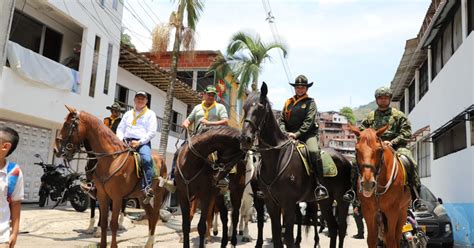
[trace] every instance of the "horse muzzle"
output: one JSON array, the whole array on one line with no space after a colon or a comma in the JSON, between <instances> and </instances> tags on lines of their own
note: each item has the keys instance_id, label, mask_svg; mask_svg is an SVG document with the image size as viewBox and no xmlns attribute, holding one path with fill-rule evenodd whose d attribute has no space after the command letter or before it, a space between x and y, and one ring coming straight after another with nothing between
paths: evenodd
<instances>
[{"instance_id":1,"label":"horse muzzle","mask_svg":"<svg viewBox=\"0 0 474 248\"><path fill-rule=\"evenodd\" d=\"M374 178L372 177L371 179L367 181L367 180L361 178L360 181L360 191L364 197L368 198L371 197L374 192L376 188L376 182Z\"/></svg>"},{"instance_id":2,"label":"horse muzzle","mask_svg":"<svg viewBox=\"0 0 474 248\"><path fill-rule=\"evenodd\" d=\"M240 148L245 151L251 150L253 144L252 139L250 136L244 135L242 134L239 138L240 144Z\"/></svg>"}]
</instances>

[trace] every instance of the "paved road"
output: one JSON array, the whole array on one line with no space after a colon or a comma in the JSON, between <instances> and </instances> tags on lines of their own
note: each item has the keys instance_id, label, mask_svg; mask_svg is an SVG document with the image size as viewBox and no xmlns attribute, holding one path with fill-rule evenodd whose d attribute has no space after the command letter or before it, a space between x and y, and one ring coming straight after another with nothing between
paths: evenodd
<instances>
[{"instance_id":1,"label":"paved road","mask_svg":"<svg viewBox=\"0 0 474 248\"><path fill-rule=\"evenodd\" d=\"M21 232L16 247L43 247L47 248L60 247L96 247L100 239L92 236L94 235L83 233L89 224L89 210L83 213L77 213L72 208L65 206L60 206L54 210L50 209L41 209L34 205L24 205L22 210L21 223ZM156 229L155 247L179 248L183 246L179 242L181 226L181 215L175 215L166 223L160 223ZM119 232L118 240L119 242L119 247L143 247L146 242L147 236L147 229L146 220L138 221L133 221L129 218L125 218L124 224L127 230ZM350 237L356 233L356 227L351 215L349 219L348 235L344 246L353 248L366 247L365 240L356 240ZM271 235L270 223L265 225L264 234L265 242L263 247L273 247L270 241ZM196 217L192 224L191 242L195 248L198 243L198 234L196 230L197 219ZM303 237L302 247L313 247L313 231L307 237ZM220 247L220 236L212 237L212 242L206 247ZM321 234L321 247L329 247L329 239L323 234ZM254 247L255 240L250 243L242 243L239 236L238 247ZM250 233L255 239L257 230L256 224L250 224ZM110 240L110 232L107 240Z\"/></svg>"}]
</instances>

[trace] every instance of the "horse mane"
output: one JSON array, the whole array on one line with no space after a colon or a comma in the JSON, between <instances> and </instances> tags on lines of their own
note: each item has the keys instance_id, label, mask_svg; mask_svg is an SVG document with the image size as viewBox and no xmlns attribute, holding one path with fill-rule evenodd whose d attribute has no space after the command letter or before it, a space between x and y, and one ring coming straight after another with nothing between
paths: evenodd
<instances>
[{"instance_id":1,"label":"horse mane","mask_svg":"<svg viewBox=\"0 0 474 248\"><path fill-rule=\"evenodd\" d=\"M239 138L240 134L241 134L239 130L235 128L228 126L215 126L211 127L206 127L201 129L199 133L199 135L193 136L197 139L193 142L198 142L209 139L216 135L231 136L229 137L235 138Z\"/></svg>"},{"instance_id":2,"label":"horse mane","mask_svg":"<svg viewBox=\"0 0 474 248\"><path fill-rule=\"evenodd\" d=\"M107 142L115 147L123 148L125 147L122 141L119 140L115 133L100 120L95 116L87 112L81 110L80 115L80 120L84 121L88 126L91 130L95 130L96 134L97 134L98 139L99 137L106 140Z\"/></svg>"}]
</instances>

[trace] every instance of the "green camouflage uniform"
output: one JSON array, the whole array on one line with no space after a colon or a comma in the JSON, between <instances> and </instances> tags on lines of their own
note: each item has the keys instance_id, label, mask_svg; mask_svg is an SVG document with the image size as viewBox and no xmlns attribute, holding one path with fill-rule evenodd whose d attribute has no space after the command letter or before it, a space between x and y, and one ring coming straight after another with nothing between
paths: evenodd
<instances>
[{"instance_id":1,"label":"green camouflage uniform","mask_svg":"<svg viewBox=\"0 0 474 248\"><path fill-rule=\"evenodd\" d=\"M410 184L418 189L421 185L418 173L418 166L410 150L406 148L412 134L411 125L404 113L392 107L391 107L385 111L376 110L369 113L366 119L362 123L360 129L361 131L367 128L372 128L376 130L381 128L388 124L389 127L381 136L382 141L389 141L392 143L392 147L400 154L407 156L412 162L414 166L410 171L411 177Z\"/></svg>"},{"instance_id":2,"label":"green camouflage uniform","mask_svg":"<svg viewBox=\"0 0 474 248\"><path fill-rule=\"evenodd\" d=\"M318 161L320 161L320 152L318 138L318 124L316 120L317 107L313 98L307 98L297 102L294 107L293 103L289 103L287 107L285 106L278 121L281 129L284 133L291 132L295 134L297 139L305 143L310 154L310 158L312 166L317 168L317 172L322 176L322 166L317 166ZM291 109L291 113L288 117L287 109Z\"/></svg>"}]
</instances>

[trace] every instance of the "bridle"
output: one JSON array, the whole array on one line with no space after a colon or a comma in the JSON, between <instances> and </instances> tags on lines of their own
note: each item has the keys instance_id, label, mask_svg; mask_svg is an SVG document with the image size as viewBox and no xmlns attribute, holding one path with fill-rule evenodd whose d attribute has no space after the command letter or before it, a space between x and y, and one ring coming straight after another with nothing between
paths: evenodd
<instances>
[{"instance_id":1,"label":"bridle","mask_svg":"<svg viewBox=\"0 0 474 248\"><path fill-rule=\"evenodd\" d=\"M377 198L386 193L396 177L398 176L398 167L395 160L397 160L395 151L391 146L390 148L394 155L392 168L391 175L386 184L382 186L379 181L379 176L381 171L385 164L384 161L384 147L381 139L379 137L377 140L380 145L381 149L376 149L379 154L376 163L377 166L369 164L361 164L362 169L369 168L374 172L375 183L376 181L375 188L375 195ZM358 170L360 183L362 180L362 175L360 174L360 170ZM358 153L356 150L356 161L358 161ZM378 189L383 189L383 191L379 193ZM360 187L360 192L362 192L362 187Z\"/></svg>"}]
</instances>

